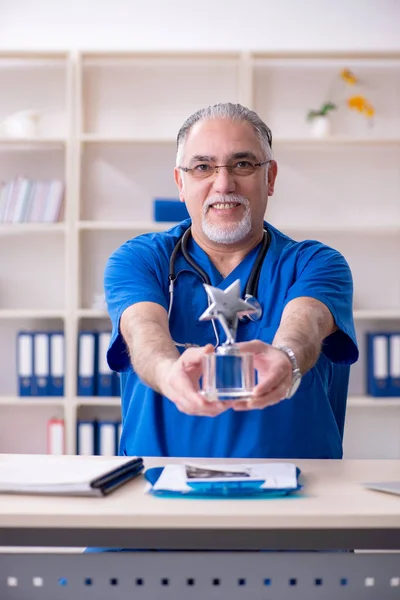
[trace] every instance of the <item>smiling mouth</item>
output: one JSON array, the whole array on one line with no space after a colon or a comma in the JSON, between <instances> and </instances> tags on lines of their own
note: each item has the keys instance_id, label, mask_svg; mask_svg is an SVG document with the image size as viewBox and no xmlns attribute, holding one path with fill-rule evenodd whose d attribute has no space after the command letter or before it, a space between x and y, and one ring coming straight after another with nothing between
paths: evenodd
<instances>
[{"instance_id":1,"label":"smiling mouth","mask_svg":"<svg viewBox=\"0 0 400 600\"><path fill-rule=\"evenodd\" d=\"M210 205L209 209L210 208L213 208L217 210L227 210L236 208L242 205L239 203L217 203Z\"/></svg>"}]
</instances>

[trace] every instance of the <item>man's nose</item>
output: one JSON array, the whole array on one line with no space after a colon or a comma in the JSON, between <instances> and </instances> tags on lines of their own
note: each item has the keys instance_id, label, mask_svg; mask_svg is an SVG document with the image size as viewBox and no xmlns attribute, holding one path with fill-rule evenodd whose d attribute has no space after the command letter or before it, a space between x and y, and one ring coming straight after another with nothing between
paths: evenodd
<instances>
[{"instance_id":1,"label":"man's nose","mask_svg":"<svg viewBox=\"0 0 400 600\"><path fill-rule=\"evenodd\" d=\"M216 171L214 178L213 187L216 192L221 193L228 193L234 191L236 186L235 179L226 167L219 167Z\"/></svg>"}]
</instances>

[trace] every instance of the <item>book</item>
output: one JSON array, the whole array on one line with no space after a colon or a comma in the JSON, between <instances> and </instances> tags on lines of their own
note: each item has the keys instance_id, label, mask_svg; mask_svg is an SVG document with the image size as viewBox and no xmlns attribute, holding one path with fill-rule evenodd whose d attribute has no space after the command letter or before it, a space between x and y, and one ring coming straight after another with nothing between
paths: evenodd
<instances>
[{"instance_id":1,"label":"book","mask_svg":"<svg viewBox=\"0 0 400 600\"><path fill-rule=\"evenodd\" d=\"M2 454L0 458L0 493L57 495L68 496L105 496L141 473L143 469L143 459L139 457L60 456L54 455L12 455Z\"/></svg>"}]
</instances>

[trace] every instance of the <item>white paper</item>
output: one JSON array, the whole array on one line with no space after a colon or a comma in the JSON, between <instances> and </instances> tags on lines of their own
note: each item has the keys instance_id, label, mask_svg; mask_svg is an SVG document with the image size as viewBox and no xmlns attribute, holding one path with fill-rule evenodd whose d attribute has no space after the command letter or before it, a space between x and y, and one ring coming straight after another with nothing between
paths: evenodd
<instances>
[{"instance_id":1,"label":"white paper","mask_svg":"<svg viewBox=\"0 0 400 600\"><path fill-rule=\"evenodd\" d=\"M153 486L153 490L165 490L179 492L190 492L194 489L188 485L188 479L186 471L186 466L198 468L204 471L209 471L208 475L204 477L191 477L190 482L219 482L250 481L261 480L265 482L259 487L262 489L296 489L298 485L297 480L296 466L292 463L283 463L226 464L210 465L190 463L177 465L173 464L166 465L157 481ZM226 472L226 476L221 476L217 473L213 474L214 471L222 471Z\"/></svg>"},{"instance_id":2,"label":"white paper","mask_svg":"<svg viewBox=\"0 0 400 600\"><path fill-rule=\"evenodd\" d=\"M0 492L38 491L47 492L58 490L67 492L91 490L90 482L99 477L132 460L135 457L111 457L105 459L101 457L78 457L46 455L0 455Z\"/></svg>"}]
</instances>

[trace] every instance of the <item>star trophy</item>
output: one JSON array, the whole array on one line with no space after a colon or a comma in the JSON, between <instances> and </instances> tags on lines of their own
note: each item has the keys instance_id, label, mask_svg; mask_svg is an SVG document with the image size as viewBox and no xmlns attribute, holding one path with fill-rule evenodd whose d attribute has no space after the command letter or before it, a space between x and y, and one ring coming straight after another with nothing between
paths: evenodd
<instances>
[{"instance_id":1,"label":"star trophy","mask_svg":"<svg viewBox=\"0 0 400 600\"><path fill-rule=\"evenodd\" d=\"M240 280L237 280L225 290L203 284L209 298L209 306L199 318L200 321L209 320L218 320L226 335L226 341L221 345L217 347L214 353L206 354L203 358L203 373L201 394L211 401L243 399L249 398L252 394L255 382L254 358L252 353L242 353L235 342L239 318L258 312L259 309L249 302L240 298Z\"/></svg>"}]
</instances>

